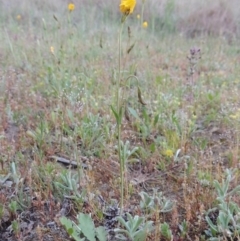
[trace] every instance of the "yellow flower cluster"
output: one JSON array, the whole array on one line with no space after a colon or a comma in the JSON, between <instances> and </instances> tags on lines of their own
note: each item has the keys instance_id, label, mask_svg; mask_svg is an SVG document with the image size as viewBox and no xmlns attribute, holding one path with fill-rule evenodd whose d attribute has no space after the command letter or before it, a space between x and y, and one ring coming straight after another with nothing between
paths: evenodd
<instances>
[{"instance_id":1,"label":"yellow flower cluster","mask_svg":"<svg viewBox=\"0 0 240 241\"><path fill-rule=\"evenodd\" d=\"M145 29L146 28L148 27L148 22L146 21L144 21L142 25Z\"/></svg>"},{"instance_id":2,"label":"yellow flower cluster","mask_svg":"<svg viewBox=\"0 0 240 241\"><path fill-rule=\"evenodd\" d=\"M233 115L232 113L229 117L232 119L238 119L239 121L240 117L240 109L237 109Z\"/></svg>"},{"instance_id":3,"label":"yellow flower cluster","mask_svg":"<svg viewBox=\"0 0 240 241\"><path fill-rule=\"evenodd\" d=\"M128 15L132 13L136 5L136 0L121 0L121 3L119 7L120 7L120 11L125 15Z\"/></svg>"},{"instance_id":4,"label":"yellow flower cluster","mask_svg":"<svg viewBox=\"0 0 240 241\"><path fill-rule=\"evenodd\" d=\"M163 154L167 157L169 158L173 157L174 154L172 150L170 149L166 149L168 150L165 150Z\"/></svg>"},{"instance_id":5,"label":"yellow flower cluster","mask_svg":"<svg viewBox=\"0 0 240 241\"><path fill-rule=\"evenodd\" d=\"M54 53L54 47L52 45L50 48L50 51L53 55Z\"/></svg>"},{"instance_id":6,"label":"yellow flower cluster","mask_svg":"<svg viewBox=\"0 0 240 241\"><path fill-rule=\"evenodd\" d=\"M70 12L74 10L75 9L75 5L73 3L69 3L68 5L68 9Z\"/></svg>"}]
</instances>

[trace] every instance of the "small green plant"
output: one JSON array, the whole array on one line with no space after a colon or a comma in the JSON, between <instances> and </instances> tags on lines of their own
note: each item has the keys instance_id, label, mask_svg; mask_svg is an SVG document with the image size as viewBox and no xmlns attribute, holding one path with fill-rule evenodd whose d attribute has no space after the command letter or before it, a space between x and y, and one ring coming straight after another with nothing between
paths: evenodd
<instances>
[{"instance_id":1,"label":"small green plant","mask_svg":"<svg viewBox=\"0 0 240 241\"><path fill-rule=\"evenodd\" d=\"M17 220L13 220L11 224L12 229L14 234L15 234L16 237L19 237L20 233L20 226L18 221Z\"/></svg>"},{"instance_id":2,"label":"small green plant","mask_svg":"<svg viewBox=\"0 0 240 241\"><path fill-rule=\"evenodd\" d=\"M60 174L60 181L58 182L56 181L55 183L56 187L63 191L64 196L69 198L79 200L83 200L85 196L85 192L84 191L82 192L79 191L80 185L79 187L80 179L79 174L77 173L73 174L71 170L70 171L66 171Z\"/></svg>"},{"instance_id":3,"label":"small green plant","mask_svg":"<svg viewBox=\"0 0 240 241\"><path fill-rule=\"evenodd\" d=\"M49 126L47 121L43 120L41 120L39 125L34 132L29 130L27 131L27 135L35 141L39 148L41 150L43 146L47 139L47 135L49 134Z\"/></svg>"},{"instance_id":4,"label":"small green plant","mask_svg":"<svg viewBox=\"0 0 240 241\"><path fill-rule=\"evenodd\" d=\"M155 212L157 210L162 213L170 212L172 209L174 204L175 203L165 197L162 192L158 192L155 188L152 196L145 192L140 192L140 194L139 194L141 198L140 205L141 208L146 210Z\"/></svg>"},{"instance_id":5,"label":"small green plant","mask_svg":"<svg viewBox=\"0 0 240 241\"><path fill-rule=\"evenodd\" d=\"M179 223L180 236L181 238L185 238L187 236L188 230L188 225L186 221L184 220L180 225Z\"/></svg>"},{"instance_id":6,"label":"small green plant","mask_svg":"<svg viewBox=\"0 0 240 241\"><path fill-rule=\"evenodd\" d=\"M161 234L165 239L170 241L173 240L173 235L168 223L164 222L164 223L160 225L160 230Z\"/></svg>"},{"instance_id":7,"label":"small green plant","mask_svg":"<svg viewBox=\"0 0 240 241\"><path fill-rule=\"evenodd\" d=\"M200 184L204 186L209 186L211 183L211 179L212 177L210 172L206 171L199 170L197 174L198 178Z\"/></svg>"},{"instance_id":8,"label":"small green plant","mask_svg":"<svg viewBox=\"0 0 240 241\"><path fill-rule=\"evenodd\" d=\"M98 156L101 154L101 150L104 148L105 136L104 130L103 127L105 123L104 124L104 119L102 118L98 115L89 114L88 116L83 118L80 125L76 128L75 134L81 138L81 151L84 155L91 156L93 155Z\"/></svg>"},{"instance_id":9,"label":"small green plant","mask_svg":"<svg viewBox=\"0 0 240 241\"><path fill-rule=\"evenodd\" d=\"M131 157L138 151L138 147L133 147L131 151L130 146L130 142L128 141L127 140L124 144L121 140L121 158L123 161L125 165L128 161L134 161L134 159L130 159L130 157Z\"/></svg>"},{"instance_id":10,"label":"small green plant","mask_svg":"<svg viewBox=\"0 0 240 241\"><path fill-rule=\"evenodd\" d=\"M236 194L240 194L240 185L229 191L230 182L234 179L234 174L233 170L227 169L226 172L226 179L219 183L216 179L213 184L217 193L217 197L216 199L218 203L217 207L212 209L208 210L206 220L210 228L204 232L209 236L210 236L209 240L214 241L218 241L220 236L226 239L230 238L234 239L235 238L240 238L239 233L240 235L240 208L237 203L233 202L230 197ZM212 221L210 217L210 213L217 213L216 222Z\"/></svg>"},{"instance_id":11,"label":"small green plant","mask_svg":"<svg viewBox=\"0 0 240 241\"><path fill-rule=\"evenodd\" d=\"M149 115L145 106L144 105L141 109L141 118L135 109L131 107L128 107L128 110L129 112L136 120L135 124L137 129L138 129L139 133L141 133L142 140L145 142L146 140L150 135L152 130L152 126L153 124L151 119ZM142 99L142 101L140 103L144 101Z\"/></svg>"},{"instance_id":12,"label":"small green plant","mask_svg":"<svg viewBox=\"0 0 240 241\"><path fill-rule=\"evenodd\" d=\"M8 206L10 212L12 216L12 217L16 217L17 215L18 205L16 201L11 201Z\"/></svg>"},{"instance_id":13,"label":"small green plant","mask_svg":"<svg viewBox=\"0 0 240 241\"><path fill-rule=\"evenodd\" d=\"M121 149L122 143L121 134L122 124L122 120L124 109L125 104L123 102L123 97L121 93L121 88L123 84L122 77L122 36L123 28L128 17L133 11L135 7L136 3L136 0L128 2L129 1L121 1L120 8L120 12L122 13L121 22L119 30L118 41L118 73L116 85L116 107L112 106L111 104L111 109L113 113L116 120L117 128L117 136L118 156L120 164L120 178L121 182L120 195L120 213L122 214L123 210L124 200L124 191L125 177L124 179L125 173L125 164L124 155L122 152L122 147ZM137 77L131 75L127 77L125 81L133 77L137 79Z\"/></svg>"},{"instance_id":14,"label":"small green plant","mask_svg":"<svg viewBox=\"0 0 240 241\"><path fill-rule=\"evenodd\" d=\"M146 210L152 210L154 206L154 198L147 193L143 191L139 193L139 194L141 198L140 205L141 209Z\"/></svg>"},{"instance_id":15,"label":"small green plant","mask_svg":"<svg viewBox=\"0 0 240 241\"><path fill-rule=\"evenodd\" d=\"M19 173L17 171L16 163L14 162L12 162L10 167L11 171L11 176L13 180L16 185L16 190L18 189L21 179L21 177Z\"/></svg>"},{"instance_id":16,"label":"small green plant","mask_svg":"<svg viewBox=\"0 0 240 241\"><path fill-rule=\"evenodd\" d=\"M145 222L145 218L143 217L136 216L132 217L131 214L127 213L127 222L123 217L119 217L117 218L118 220L124 228L117 228L113 230L117 233L116 238L120 239L121 240L128 240L130 239L132 241L145 241L147 237L147 236L153 229L153 225L152 227L153 222L151 221L149 221Z\"/></svg>"},{"instance_id":17,"label":"small green plant","mask_svg":"<svg viewBox=\"0 0 240 241\"><path fill-rule=\"evenodd\" d=\"M65 217L61 217L60 220L61 224L63 225L67 232L69 236L73 238L76 241L83 241L86 239L84 238L80 238L81 230L74 222L69 219Z\"/></svg>"},{"instance_id":18,"label":"small green plant","mask_svg":"<svg viewBox=\"0 0 240 241\"><path fill-rule=\"evenodd\" d=\"M100 226L96 228L92 219L90 215L81 213L77 215L78 224L65 217L61 217L60 220L61 224L63 225L70 237L77 241L86 241L84 240L93 241L97 241L95 240L103 241L107 241L107 233L104 227Z\"/></svg>"}]
</instances>

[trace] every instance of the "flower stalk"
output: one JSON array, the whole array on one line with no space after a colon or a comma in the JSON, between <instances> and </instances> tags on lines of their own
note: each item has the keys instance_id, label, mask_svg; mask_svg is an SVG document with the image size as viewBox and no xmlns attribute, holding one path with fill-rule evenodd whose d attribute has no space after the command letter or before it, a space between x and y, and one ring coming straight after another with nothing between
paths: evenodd
<instances>
[{"instance_id":1,"label":"flower stalk","mask_svg":"<svg viewBox=\"0 0 240 241\"><path fill-rule=\"evenodd\" d=\"M122 115L123 113L123 105L121 105L120 95L121 87L121 61L122 39L122 33L124 25L125 22L128 16L128 15L132 13L134 9L136 4L136 0L122 0L119 6L120 8L120 12L123 13L121 20L121 23L119 31L118 40L118 70L117 87L116 96L117 102L117 106L116 110L112 107L111 107L116 119L117 125L118 150L118 156L120 164L120 180L121 184L120 193L121 197L120 198L120 215L122 215L124 203L124 191L125 177L124 179L125 171L125 160L122 153L121 140Z\"/></svg>"},{"instance_id":2,"label":"flower stalk","mask_svg":"<svg viewBox=\"0 0 240 241\"><path fill-rule=\"evenodd\" d=\"M118 55L118 71L117 90L117 111L119 119L119 121L117 121L117 126L118 146L118 155L120 163L120 175L121 189L120 194L121 192L120 203L120 215L121 215L123 210L124 190L124 181L125 165L124 161L122 157L121 150L121 131L122 119L121 115L120 98L120 92L121 72L121 53L122 43L121 45L122 32L125 20L120 22L122 23L121 24L119 32L118 43L119 52Z\"/></svg>"}]
</instances>

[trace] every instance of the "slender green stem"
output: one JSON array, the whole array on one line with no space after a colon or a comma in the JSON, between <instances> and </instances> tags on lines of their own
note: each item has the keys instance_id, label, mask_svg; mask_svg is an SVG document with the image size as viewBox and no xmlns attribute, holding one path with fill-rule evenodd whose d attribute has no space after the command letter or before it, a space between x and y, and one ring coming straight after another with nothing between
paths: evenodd
<instances>
[{"instance_id":1,"label":"slender green stem","mask_svg":"<svg viewBox=\"0 0 240 241\"><path fill-rule=\"evenodd\" d=\"M121 189L120 194L121 192L120 205L120 215L122 215L123 209L124 191L124 164L125 166L123 158L122 160L121 149L121 118L120 95L120 91L121 73L121 49L122 47L121 42L122 32L124 24L124 20L123 22L122 20L119 32L118 44L119 49L118 58L118 72L117 91L117 111L119 120L117 122L117 126L118 144L118 153L120 165L120 173Z\"/></svg>"},{"instance_id":2,"label":"slender green stem","mask_svg":"<svg viewBox=\"0 0 240 241\"><path fill-rule=\"evenodd\" d=\"M122 215L124 203L124 187L125 181L124 177L125 173L125 161L122 155L121 142L121 134L122 116L120 102L121 79L121 60L122 40L122 32L125 20L126 20L126 16L124 16L121 22L120 31L119 29L118 45L119 49L118 58L118 71L117 90L117 112L118 116L117 125L118 145L118 154L120 165L120 180L121 184L120 195L121 195L120 200L120 215ZM136 76L132 75L131 75L126 79L135 78L137 81L138 83L138 79Z\"/></svg>"},{"instance_id":3,"label":"slender green stem","mask_svg":"<svg viewBox=\"0 0 240 241\"><path fill-rule=\"evenodd\" d=\"M117 112L119 115L120 107L120 90L121 74L121 54L122 42L121 44L122 33L124 22L122 22L121 25L119 32L118 43L119 48L118 59L118 73L117 90Z\"/></svg>"},{"instance_id":4,"label":"slender green stem","mask_svg":"<svg viewBox=\"0 0 240 241\"><path fill-rule=\"evenodd\" d=\"M120 208L120 215L122 215L123 209L124 192L124 168L125 170L124 165L124 160L122 160L121 149L121 136L120 138L121 132L121 125L119 122L118 127L118 153L120 164L120 175L121 189Z\"/></svg>"},{"instance_id":5,"label":"slender green stem","mask_svg":"<svg viewBox=\"0 0 240 241\"><path fill-rule=\"evenodd\" d=\"M131 78L135 78L137 81L138 87L139 85L139 80L137 76L133 75L129 75L126 80L126 81L130 79Z\"/></svg>"}]
</instances>

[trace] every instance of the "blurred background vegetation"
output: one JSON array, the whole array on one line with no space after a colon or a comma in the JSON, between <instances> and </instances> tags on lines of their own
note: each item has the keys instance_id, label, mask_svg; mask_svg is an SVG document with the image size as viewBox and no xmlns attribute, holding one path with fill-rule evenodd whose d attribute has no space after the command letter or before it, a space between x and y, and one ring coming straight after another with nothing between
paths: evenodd
<instances>
[{"instance_id":1,"label":"blurred background vegetation","mask_svg":"<svg viewBox=\"0 0 240 241\"><path fill-rule=\"evenodd\" d=\"M199 34L221 34L229 36L239 34L240 18L240 8L238 0L218 0L210 1L206 0L200 1L194 0L190 1L184 0L180 1L172 0L147 0L145 5L144 18L149 24L151 31L158 33L162 32L179 33L185 34L191 38ZM37 26L42 24L42 18L51 22L53 14L57 14L59 18L66 10L66 5L70 2L65 0L54 0L50 1L44 0L29 1L13 0L4 0L0 2L0 8L5 11L0 11L1 21L1 25L3 26L10 21L15 21L17 15L21 15L22 21L30 26ZM74 23L80 26L82 30L89 31L100 30L99 27L104 28L108 28L119 21L120 14L118 9L119 1L117 0L112 1L94 0L77 0L72 2L76 5L76 12L74 15ZM141 13L141 0L138 0L135 15Z\"/></svg>"}]
</instances>

